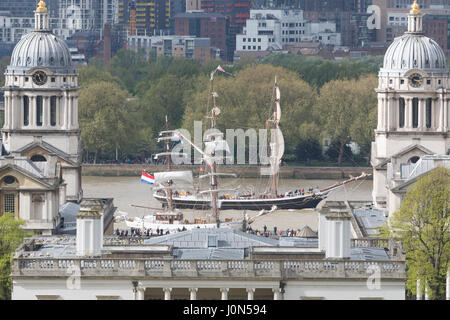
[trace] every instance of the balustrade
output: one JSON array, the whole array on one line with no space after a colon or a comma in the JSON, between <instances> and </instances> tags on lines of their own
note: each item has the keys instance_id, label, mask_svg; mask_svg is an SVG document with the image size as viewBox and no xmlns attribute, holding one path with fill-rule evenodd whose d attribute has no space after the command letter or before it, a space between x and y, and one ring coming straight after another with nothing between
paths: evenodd
<instances>
[{"instance_id":1,"label":"balustrade","mask_svg":"<svg viewBox=\"0 0 450 320\"><path fill-rule=\"evenodd\" d=\"M356 261L334 260L290 260L286 261L274 260L192 260L148 259L103 259L99 258L77 259L17 258L13 265L13 274L24 276L28 275L33 276L42 272L49 276L67 276L68 270L79 269L82 275L111 276L139 276L172 277L182 276L195 277L206 277L210 276L229 277L229 276L246 278L257 277L275 277L286 278L309 277L359 277L377 267L383 277L399 278L405 276L405 261Z\"/></svg>"}]
</instances>

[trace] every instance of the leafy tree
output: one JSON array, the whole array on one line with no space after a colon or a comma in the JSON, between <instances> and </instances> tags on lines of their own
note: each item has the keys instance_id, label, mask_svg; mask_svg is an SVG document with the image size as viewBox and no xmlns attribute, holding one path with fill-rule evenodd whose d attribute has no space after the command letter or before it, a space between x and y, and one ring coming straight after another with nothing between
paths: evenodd
<instances>
[{"instance_id":1,"label":"leafy tree","mask_svg":"<svg viewBox=\"0 0 450 320\"><path fill-rule=\"evenodd\" d=\"M362 144L369 144L371 140L371 131L375 128L376 106L376 95L372 76L357 80L334 80L329 82L322 87L314 111L316 120L324 130L323 134L330 135L333 141L337 142L339 151L337 160L338 166L341 166L346 144L353 140Z\"/></svg>"},{"instance_id":2,"label":"leafy tree","mask_svg":"<svg viewBox=\"0 0 450 320\"><path fill-rule=\"evenodd\" d=\"M89 152L95 152L95 160L97 162L102 151L114 152L116 148L125 152L132 150L135 146L137 131L135 125L136 111L131 109L132 104L127 99L127 93L114 83L104 82L96 82L87 86L80 91L79 102L79 119L81 130L81 139L84 145L85 150Z\"/></svg>"},{"instance_id":3,"label":"leafy tree","mask_svg":"<svg viewBox=\"0 0 450 320\"><path fill-rule=\"evenodd\" d=\"M14 214L10 213L5 213L0 216L0 300L6 300L11 298L11 287L12 283L10 275L11 273L11 263L12 255L28 234L20 227L26 223L22 220L18 220L14 218Z\"/></svg>"},{"instance_id":4,"label":"leafy tree","mask_svg":"<svg viewBox=\"0 0 450 320\"><path fill-rule=\"evenodd\" d=\"M308 162L313 159L318 160L322 158L322 148L320 144L317 140L313 139L310 139L304 140L302 138L295 148L295 154L298 161L304 161Z\"/></svg>"},{"instance_id":5,"label":"leafy tree","mask_svg":"<svg viewBox=\"0 0 450 320\"><path fill-rule=\"evenodd\" d=\"M79 78L79 82L81 86L88 86L89 84L102 81L107 82L115 83L122 86L122 82L121 82L120 78L111 75L111 73L103 67L99 66L93 66L90 65L86 66L82 66L78 68Z\"/></svg>"},{"instance_id":6,"label":"leafy tree","mask_svg":"<svg viewBox=\"0 0 450 320\"><path fill-rule=\"evenodd\" d=\"M437 168L418 180L407 192L400 209L392 215L388 230L393 238L401 242L406 253L406 260L408 268L407 287L416 295L417 281L419 278L422 284L427 283L430 290L431 299L445 299L446 276L449 269L450 251L450 169L442 168Z\"/></svg>"},{"instance_id":7,"label":"leafy tree","mask_svg":"<svg viewBox=\"0 0 450 320\"><path fill-rule=\"evenodd\" d=\"M4 86L5 76L4 74L7 66L8 66L10 62L10 58L9 56L5 56L0 59L0 86Z\"/></svg>"},{"instance_id":8,"label":"leafy tree","mask_svg":"<svg viewBox=\"0 0 450 320\"><path fill-rule=\"evenodd\" d=\"M300 125L305 121L311 121L311 110L314 104L315 96L313 89L305 82L298 78L296 74L280 67L276 67L266 64L262 64L255 67L247 67L238 71L233 77L216 74L214 82L214 88L218 95L216 102L217 107L222 110L217 120L217 128L223 132L227 129L258 129L265 128L265 123L273 115L273 94L274 80L276 76L281 92L281 120L280 125L284 135L286 148L296 146L300 133ZM194 121L203 119L208 112L209 90L209 76L199 80L194 94L187 104L183 120L183 127L192 131ZM205 128L209 128L209 121L204 121Z\"/></svg>"}]
</instances>

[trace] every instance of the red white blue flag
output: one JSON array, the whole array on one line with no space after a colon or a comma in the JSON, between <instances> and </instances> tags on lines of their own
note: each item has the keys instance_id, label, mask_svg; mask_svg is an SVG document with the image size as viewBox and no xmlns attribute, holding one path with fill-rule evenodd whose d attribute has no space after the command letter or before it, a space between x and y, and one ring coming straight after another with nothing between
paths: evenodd
<instances>
[{"instance_id":1,"label":"red white blue flag","mask_svg":"<svg viewBox=\"0 0 450 320\"><path fill-rule=\"evenodd\" d=\"M142 172L140 183L141 182L149 184L154 184L155 180L154 176L151 175L146 173L147 172Z\"/></svg>"}]
</instances>

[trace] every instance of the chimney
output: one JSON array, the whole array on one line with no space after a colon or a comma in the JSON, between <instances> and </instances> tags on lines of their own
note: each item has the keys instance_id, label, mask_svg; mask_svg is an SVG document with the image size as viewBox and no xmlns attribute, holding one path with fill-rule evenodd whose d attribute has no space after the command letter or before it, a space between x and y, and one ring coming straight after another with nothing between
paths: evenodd
<instances>
[{"instance_id":1,"label":"chimney","mask_svg":"<svg viewBox=\"0 0 450 320\"><path fill-rule=\"evenodd\" d=\"M351 240L350 242L351 228L350 224L351 216L347 212L341 211L332 211L325 216L327 228L327 244L325 249L326 253L326 258L336 258L341 259L350 258L350 254Z\"/></svg>"},{"instance_id":2,"label":"chimney","mask_svg":"<svg viewBox=\"0 0 450 320\"><path fill-rule=\"evenodd\" d=\"M93 210L89 208L81 208L77 216L76 246L78 256L100 256L102 251L103 243L102 214L97 210Z\"/></svg>"}]
</instances>

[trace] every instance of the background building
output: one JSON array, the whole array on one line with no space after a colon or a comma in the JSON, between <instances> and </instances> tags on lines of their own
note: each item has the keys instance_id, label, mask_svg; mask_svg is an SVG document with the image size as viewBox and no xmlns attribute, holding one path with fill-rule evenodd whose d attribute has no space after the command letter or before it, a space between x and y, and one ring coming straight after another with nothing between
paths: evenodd
<instances>
[{"instance_id":1,"label":"background building","mask_svg":"<svg viewBox=\"0 0 450 320\"><path fill-rule=\"evenodd\" d=\"M187 35L194 36L198 38L209 38L211 41L211 45L221 50L220 57L225 60L228 55L227 45L229 42L229 22L223 14L200 12L188 12L184 13L179 13L173 17L174 31L174 35Z\"/></svg>"}]
</instances>

